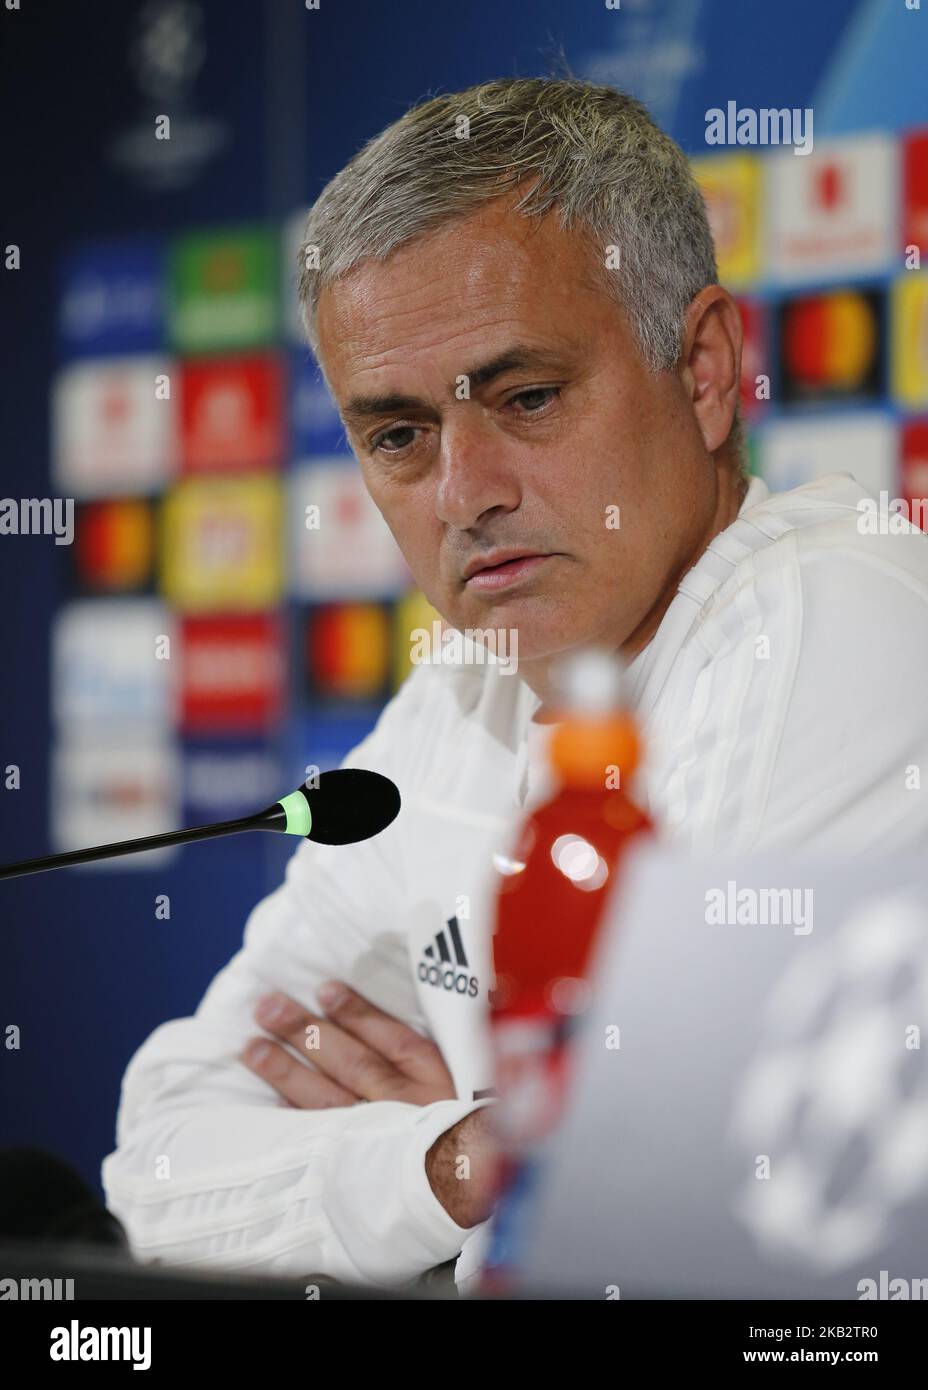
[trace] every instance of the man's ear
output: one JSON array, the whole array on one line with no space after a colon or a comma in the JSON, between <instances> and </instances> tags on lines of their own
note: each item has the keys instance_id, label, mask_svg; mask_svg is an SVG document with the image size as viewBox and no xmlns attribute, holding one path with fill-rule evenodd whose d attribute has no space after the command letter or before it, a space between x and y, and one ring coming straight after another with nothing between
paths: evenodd
<instances>
[{"instance_id":1,"label":"man's ear","mask_svg":"<svg viewBox=\"0 0 928 1390\"><path fill-rule=\"evenodd\" d=\"M718 284L704 287L688 306L680 362L680 374L707 452L713 454L727 441L731 430L739 397L743 333L740 313L731 295Z\"/></svg>"}]
</instances>

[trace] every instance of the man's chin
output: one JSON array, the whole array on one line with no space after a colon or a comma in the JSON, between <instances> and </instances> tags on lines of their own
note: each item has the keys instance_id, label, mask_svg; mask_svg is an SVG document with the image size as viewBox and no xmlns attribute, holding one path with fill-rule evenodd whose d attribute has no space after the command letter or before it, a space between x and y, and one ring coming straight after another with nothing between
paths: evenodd
<instances>
[{"instance_id":1,"label":"man's chin","mask_svg":"<svg viewBox=\"0 0 928 1390\"><path fill-rule=\"evenodd\" d=\"M459 631L472 633L473 639L491 650L510 653L513 659L517 653L518 663L543 663L576 648L596 641L595 632L590 623L590 612L580 601L570 610L566 609L563 594L514 591L509 595L500 595L495 602L468 604L466 613L460 613L448 621Z\"/></svg>"},{"instance_id":2,"label":"man's chin","mask_svg":"<svg viewBox=\"0 0 928 1390\"><path fill-rule=\"evenodd\" d=\"M484 624L484 645L501 653L508 653L509 664L520 668L539 667L595 639L586 637L579 623L572 631L564 632L559 624L557 629L540 618L536 623L523 618L507 626L503 617L498 626L490 623Z\"/></svg>"}]
</instances>

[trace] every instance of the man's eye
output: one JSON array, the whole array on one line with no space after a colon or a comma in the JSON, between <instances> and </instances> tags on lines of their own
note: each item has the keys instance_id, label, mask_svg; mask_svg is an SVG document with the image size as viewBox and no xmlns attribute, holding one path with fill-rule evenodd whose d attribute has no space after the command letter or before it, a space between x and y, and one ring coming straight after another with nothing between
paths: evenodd
<instances>
[{"instance_id":1,"label":"man's eye","mask_svg":"<svg viewBox=\"0 0 928 1390\"><path fill-rule=\"evenodd\" d=\"M387 444L386 452L398 452L412 443L415 433L415 427L407 426L384 431L375 436L372 440L370 446L372 452L376 452L383 444Z\"/></svg>"},{"instance_id":2,"label":"man's eye","mask_svg":"<svg viewBox=\"0 0 928 1390\"><path fill-rule=\"evenodd\" d=\"M369 445L370 453L376 453L379 449L388 454L402 452L414 443L417 430L415 426L398 426L380 432L373 437ZM532 388L519 392L507 401L507 406L511 406L518 402L522 412L530 415L540 413L555 399L560 396L562 387L547 387L545 388Z\"/></svg>"},{"instance_id":3,"label":"man's eye","mask_svg":"<svg viewBox=\"0 0 928 1390\"><path fill-rule=\"evenodd\" d=\"M552 400L559 396L561 388L555 387L548 388L532 388L518 393L510 399L509 405L519 401L527 413L537 413Z\"/></svg>"}]
</instances>

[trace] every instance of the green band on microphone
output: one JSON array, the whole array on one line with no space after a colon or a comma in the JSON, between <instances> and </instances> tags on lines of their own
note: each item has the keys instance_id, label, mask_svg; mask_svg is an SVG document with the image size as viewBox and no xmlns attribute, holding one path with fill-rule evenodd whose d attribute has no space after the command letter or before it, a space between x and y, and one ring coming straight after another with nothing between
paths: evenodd
<instances>
[{"instance_id":1,"label":"green band on microphone","mask_svg":"<svg viewBox=\"0 0 928 1390\"><path fill-rule=\"evenodd\" d=\"M312 826L312 815L307 798L300 791L296 791L279 800L278 804L284 809L287 821L285 833L302 837L308 836Z\"/></svg>"}]
</instances>

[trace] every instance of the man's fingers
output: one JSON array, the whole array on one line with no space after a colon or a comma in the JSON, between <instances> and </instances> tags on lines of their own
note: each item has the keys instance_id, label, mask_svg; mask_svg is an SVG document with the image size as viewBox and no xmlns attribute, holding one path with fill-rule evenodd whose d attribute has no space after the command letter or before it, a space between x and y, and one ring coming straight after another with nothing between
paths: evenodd
<instances>
[{"instance_id":1,"label":"man's fingers","mask_svg":"<svg viewBox=\"0 0 928 1390\"><path fill-rule=\"evenodd\" d=\"M241 1061L297 1108L318 1109L354 1105L359 1097L320 1072L312 1069L294 1058L280 1044L264 1039L253 1039L244 1050Z\"/></svg>"},{"instance_id":2,"label":"man's fingers","mask_svg":"<svg viewBox=\"0 0 928 1390\"><path fill-rule=\"evenodd\" d=\"M401 1021L379 1009L362 996L340 982L332 982L319 990L319 999L328 1019L333 1019L341 1030L352 1035L389 1061L399 1072L417 1082L435 1084L445 1077L451 1086L451 1078L440 1052L434 1043Z\"/></svg>"},{"instance_id":3,"label":"man's fingers","mask_svg":"<svg viewBox=\"0 0 928 1390\"><path fill-rule=\"evenodd\" d=\"M410 1027L386 1013L342 984L336 997L324 987L319 992L319 999L328 1016L320 1019L283 994L273 994L260 1000L254 1016L261 1026L288 1043L342 1087L367 1100L390 1099L422 1104L456 1095L453 1080L436 1045Z\"/></svg>"},{"instance_id":4,"label":"man's fingers","mask_svg":"<svg viewBox=\"0 0 928 1390\"><path fill-rule=\"evenodd\" d=\"M272 995L260 1001L255 1013L256 1020L266 1029L289 1044L337 1085L358 1097L368 1099L395 1098L411 1082L384 1057L330 1020L314 1016L286 996Z\"/></svg>"}]
</instances>

